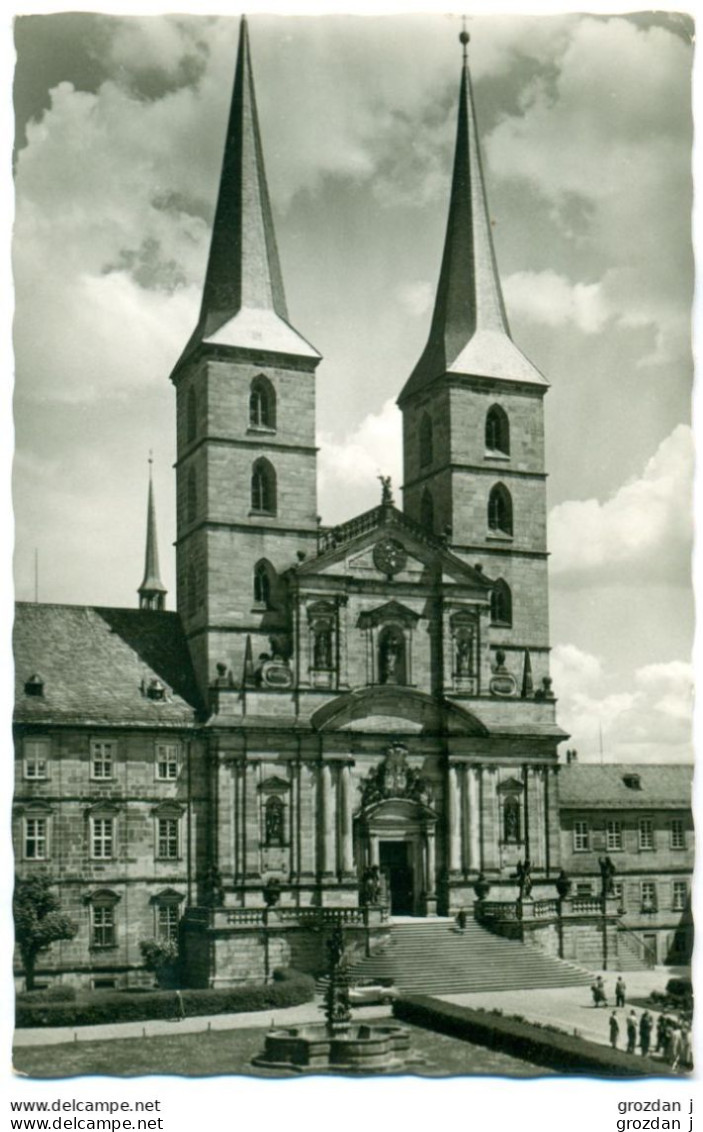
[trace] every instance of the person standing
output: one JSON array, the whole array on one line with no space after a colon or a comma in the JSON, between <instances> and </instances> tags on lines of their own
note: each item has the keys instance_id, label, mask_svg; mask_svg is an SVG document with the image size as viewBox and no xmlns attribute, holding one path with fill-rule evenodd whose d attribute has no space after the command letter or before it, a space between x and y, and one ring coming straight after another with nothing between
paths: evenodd
<instances>
[{"instance_id":1,"label":"person standing","mask_svg":"<svg viewBox=\"0 0 703 1132\"><path fill-rule=\"evenodd\" d=\"M631 1010L626 1021L627 1043L627 1052L633 1055L636 1051L637 1039L638 1033L637 1018L634 1010Z\"/></svg>"},{"instance_id":2,"label":"person standing","mask_svg":"<svg viewBox=\"0 0 703 1132\"><path fill-rule=\"evenodd\" d=\"M659 1014L657 1021L656 1032L656 1052L663 1054L666 1046L667 1021L665 1014Z\"/></svg>"},{"instance_id":3,"label":"person standing","mask_svg":"<svg viewBox=\"0 0 703 1132\"><path fill-rule=\"evenodd\" d=\"M615 1010L613 1010L609 1019L609 1034L610 1044L613 1049L617 1048L619 1033L619 1024Z\"/></svg>"},{"instance_id":4,"label":"person standing","mask_svg":"<svg viewBox=\"0 0 703 1132\"><path fill-rule=\"evenodd\" d=\"M653 1022L651 1014L645 1010L640 1019L639 1031L640 1047L642 1056L648 1056L650 1047Z\"/></svg>"},{"instance_id":5,"label":"person standing","mask_svg":"<svg viewBox=\"0 0 703 1132\"><path fill-rule=\"evenodd\" d=\"M626 1001L626 985L622 976L619 976L615 986L615 1001L616 1007L625 1007Z\"/></svg>"}]
</instances>

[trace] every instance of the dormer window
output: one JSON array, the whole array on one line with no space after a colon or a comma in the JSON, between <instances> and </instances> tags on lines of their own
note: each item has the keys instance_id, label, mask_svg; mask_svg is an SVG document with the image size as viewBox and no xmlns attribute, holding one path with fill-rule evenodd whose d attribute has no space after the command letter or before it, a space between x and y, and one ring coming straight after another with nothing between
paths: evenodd
<instances>
[{"instance_id":1,"label":"dormer window","mask_svg":"<svg viewBox=\"0 0 703 1132\"><path fill-rule=\"evenodd\" d=\"M153 678L148 683L146 689L146 694L149 699L157 701L163 701L166 697L166 687L157 678Z\"/></svg>"},{"instance_id":2,"label":"dormer window","mask_svg":"<svg viewBox=\"0 0 703 1132\"><path fill-rule=\"evenodd\" d=\"M641 790L641 775L634 773L628 773L623 776L623 782L627 788L634 790Z\"/></svg>"},{"instance_id":3,"label":"dormer window","mask_svg":"<svg viewBox=\"0 0 703 1132\"><path fill-rule=\"evenodd\" d=\"M29 696L42 697L44 694L44 681L42 677L35 673L29 677L24 686L25 694Z\"/></svg>"}]
</instances>

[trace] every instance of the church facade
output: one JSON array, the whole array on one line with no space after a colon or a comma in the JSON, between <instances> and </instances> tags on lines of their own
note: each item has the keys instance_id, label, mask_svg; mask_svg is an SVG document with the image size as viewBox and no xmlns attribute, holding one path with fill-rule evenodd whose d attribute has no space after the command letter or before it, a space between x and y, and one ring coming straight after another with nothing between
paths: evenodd
<instances>
[{"instance_id":1,"label":"church facade","mask_svg":"<svg viewBox=\"0 0 703 1132\"><path fill-rule=\"evenodd\" d=\"M101 985L131 977L140 967L139 941L180 936L193 981L217 983L259 977L280 961L316 969L321 925L344 922L352 932L386 931L389 917L454 915L490 889L493 900L515 902L517 875L530 872L526 898L549 901L562 865L557 748L562 739L549 672L549 647L543 401L549 384L511 340L493 249L466 49L461 71L455 155L445 247L427 345L402 390L404 480L401 504L383 479L377 507L331 529L318 521L315 431L315 372L321 356L288 320L258 124L247 29L243 20L222 172L200 317L173 372L177 431L177 614L165 612L150 488L146 569L137 610L20 605L16 625L17 688L15 829L19 872L47 869L80 928L75 940L52 948L50 968ZM263 969L261 925L269 932Z\"/></svg>"}]
</instances>

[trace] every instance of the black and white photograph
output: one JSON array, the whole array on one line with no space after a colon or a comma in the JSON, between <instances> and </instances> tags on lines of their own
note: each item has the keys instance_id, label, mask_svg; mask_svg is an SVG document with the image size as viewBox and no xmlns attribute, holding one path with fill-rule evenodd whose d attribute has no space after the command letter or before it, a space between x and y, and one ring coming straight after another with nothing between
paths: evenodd
<instances>
[{"instance_id":1,"label":"black and white photograph","mask_svg":"<svg viewBox=\"0 0 703 1132\"><path fill-rule=\"evenodd\" d=\"M13 17L13 237L14 786L12 812L15 1025L11 1061L21 1085L71 1078L128 1077L343 1079L351 1093L369 1078L598 1078L648 1084L663 1097L693 1072L693 363L693 15L683 12L279 12L27 12ZM135 1112L132 1128L165 1128L156 1109ZM685 1099L663 1128L694 1129Z\"/></svg>"}]
</instances>

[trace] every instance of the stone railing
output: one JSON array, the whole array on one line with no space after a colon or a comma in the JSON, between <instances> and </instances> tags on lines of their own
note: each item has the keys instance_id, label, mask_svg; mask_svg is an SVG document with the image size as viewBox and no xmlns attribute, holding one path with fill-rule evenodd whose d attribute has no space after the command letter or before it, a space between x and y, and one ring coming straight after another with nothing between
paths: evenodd
<instances>
[{"instance_id":1,"label":"stone railing","mask_svg":"<svg viewBox=\"0 0 703 1132\"><path fill-rule=\"evenodd\" d=\"M597 897L574 897L569 902L569 910L574 914L586 914L590 915L595 914L602 914L603 910L602 900Z\"/></svg>"},{"instance_id":2,"label":"stone railing","mask_svg":"<svg viewBox=\"0 0 703 1132\"><path fill-rule=\"evenodd\" d=\"M517 901L484 901L477 902L476 908L477 912L477 918L481 921L517 921L518 917Z\"/></svg>"},{"instance_id":3,"label":"stone railing","mask_svg":"<svg viewBox=\"0 0 703 1132\"><path fill-rule=\"evenodd\" d=\"M221 907L212 909L199 907L187 909L185 917L188 923L221 927L247 928L301 927L322 929L329 926L372 927L388 922L388 909L384 905L364 907L331 907L313 908L273 907L268 910L262 907L238 908Z\"/></svg>"},{"instance_id":4,"label":"stone railing","mask_svg":"<svg viewBox=\"0 0 703 1132\"><path fill-rule=\"evenodd\" d=\"M555 899L548 899L544 900L536 900L533 905L535 918L555 917L558 913L558 901Z\"/></svg>"},{"instance_id":5,"label":"stone railing","mask_svg":"<svg viewBox=\"0 0 703 1132\"><path fill-rule=\"evenodd\" d=\"M376 528L384 522L392 520L400 526L406 529L421 541L434 547L442 546L442 540L432 534L423 526L411 519L392 504L382 504L347 522L331 528L322 528L318 531L317 548L320 554L344 545L361 535Z\"/></svg>"}]
</instances>

